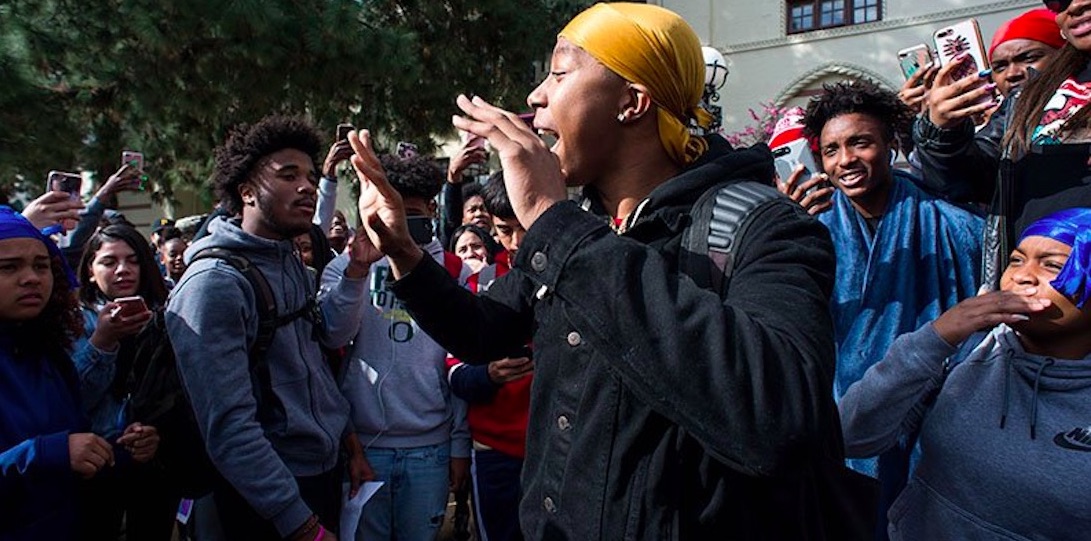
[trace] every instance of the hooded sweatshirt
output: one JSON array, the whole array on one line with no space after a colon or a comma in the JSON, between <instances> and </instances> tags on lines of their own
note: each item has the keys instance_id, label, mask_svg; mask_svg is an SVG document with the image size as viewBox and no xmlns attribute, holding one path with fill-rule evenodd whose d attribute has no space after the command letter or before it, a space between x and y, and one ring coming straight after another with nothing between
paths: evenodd
<instances>
[{"instance_id":1,"label":"hooded sweatshirt","mask_svg":"<svg viewBox=\"0 0 1091 541\"><path fill-rule=\"evenodd\" d=\"M70 539L75 534L77 479L70 464L69 435L87 430L87 422L79 405L79 391L75 371L67 362L52 362L43 357L16 357L14 334L26 330L10 323L2 323L0 327L0 540Z\"/></svg>"},{"instance_id":2,"label":"hooded sweatshirt","mask_svg":"<svg viewBox=\"0 0 1091 541\"><path fill-rule=\"evenodd\" d=\"M1054 359L1026 353L1013 330L1002 324L979 341L967 341L972 350L943 378L945 361L957 352L928 325L898 338L885 358L869 370L861 381L851 387L840 404L847 455L869 457L886 449L916 426L921 426L921 460L908 485L889 510L891 540L1046 539L1086 539L1091 527L1091 507L1087 505L1084 480L1091 478L1091 412L1091 356L1078 360Z\"/></svg>"},{"instance_id":3,"label":"hooded sweatshirt","mask_svg":"<svg viewBox=\"0 0 1091 541\"><path fill-rule=\"evenodd\" d=\"M296 254L291 240L275 241L251 235L240 228L238 222L219 217L209 225L210 234L186 250L187 271L171 296L165 320L176 354L180 373L210 457L221 473L263 518L270 520L285 537L313 514L301 498L294 477L313 476L328 472L337 465L340 437L346 433L349 409L326 363L316 338L329 348L344 346L358 326L365 280L337 279L319 304L326 326L317 328L312 317L300 317L276 329L264 362L268 364L272 388L278 405L261 408L266 417L258 421L258 410L249 371L248 351L256 338L258 322L255 293L245 278L225 261L211 258L192 261L196 253L215 246L243 255L262 272L274 293L279 317L301 310L315 293L314 281Z\"/></svg>"},{"instance_id":4,"label":"hooded sweatshirt","mask_svg":"<svg viewBox=\"0 0 1091 541\"><path fill-rule=\"evenodd\" d=\"M451 394L446 374L447 352L419 327L390 290L393 277L385 257L372 265L368 277L370 303L360 307L361 320L348 359L348 369L343 385L344 393L351 403L353 426L365 447L392 448L409 448L435 445L451 441L451 457L466 458L470 457L471 441L466 419L466 403ZM343 253L331 262L323 274L322 287L324 294L341 280L349 258ZM434 240L422 247L433 260L443 265L444 253L439 241ZM464 264L458 282L464 285L472 272Z\"/></svg>"}]
</instances>

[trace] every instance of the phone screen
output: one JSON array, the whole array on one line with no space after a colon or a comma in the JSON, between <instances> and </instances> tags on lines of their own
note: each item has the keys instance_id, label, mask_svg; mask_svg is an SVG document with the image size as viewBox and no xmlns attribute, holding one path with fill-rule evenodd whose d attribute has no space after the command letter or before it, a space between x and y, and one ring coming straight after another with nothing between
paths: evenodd
<instances>
[{"instance_id":1,"label":"phone screen","mask_svg":"<svg viewBox=\"0 0 1091 541\"><path fill-rule=\"evenodd\" d=\"M349 132L353 131L355 129L353 125L349 124L338 124L336 131L336 141L346 141Z\"/></svg>"},{"instance_id":2,"label":"phone screen","mask_svg":"<svg viewBox=\"0 0 1091 541\"><path fill-rule=\"evenodd\" d=\"M82 187L82 177L78 174L55 171L51 171L48 175L48 191L58 191L67 193L73 198L78 198Z\"/></svg>"}]
</instances>

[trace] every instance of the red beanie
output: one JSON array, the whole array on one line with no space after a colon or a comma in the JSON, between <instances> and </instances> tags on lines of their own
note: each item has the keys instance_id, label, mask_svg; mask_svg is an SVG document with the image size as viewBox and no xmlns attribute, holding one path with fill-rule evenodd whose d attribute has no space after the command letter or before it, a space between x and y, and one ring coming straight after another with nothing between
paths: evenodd
<instances>
[{"instance_id":1,"label":"red beanie","mask_svg":"<svg viewBox=\"0 0 1091 541\"><path fill-rule=\"evenodd\" d=\"M800 107L794 107L789 109L782 111L782 116L776 123L768 145L772 150L782 146L804 137L803 132L803 118L806 112Z\"/></svg>"},{"instance_id":2,"label":"red beanie","mask_svg":"<svg viewBox=\"0 0 1091 541\"><path fill-rule=\"evenodd\" d=\"M995 33L988 53L991 62L994 50L1001 44L1014 39L1026 39L1040 42L1054 48L1060 48L1067 42L1061 35L1053 12L1045 8L1039 8L1024 13L1004 23Z\"/></svg>"}]
</instances>

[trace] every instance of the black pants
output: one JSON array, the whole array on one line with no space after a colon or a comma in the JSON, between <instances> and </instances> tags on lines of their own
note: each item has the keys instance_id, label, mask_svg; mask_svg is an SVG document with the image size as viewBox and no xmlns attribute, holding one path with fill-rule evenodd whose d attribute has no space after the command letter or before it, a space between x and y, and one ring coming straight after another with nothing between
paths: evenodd
<instances>
[{"instance_id":1,"label":"black pants","mask_svg":"<svg viewBox=\"0 0 1091 541\"><path fill-rule=\"evenodd\" d=\"M80 517L79 538L89 541L115 541L119 538L124 518L125 539L136 541L170 541L180 498L174 494L157 470L150 465L129 463L113 468L106 468L90 480L82 483L80 491Z\"/></svg>"},{"instance_id":2,"label":"black pants","mask_svg":"<svg viewBox=\"0 0 1091 541\"><path fill-rule=\"evenodd\" d=\"M262 518L231 485L221 478L213 494L222 527L228 539L266 540L279 540L283 539L271 522ZM344 476L344 467L339 465L330 471L316 476L294 478L301 496L313 513L317 515L321 524L325 529L337 533L340 521L342 480Z\"/></svg>"}]
</instances>

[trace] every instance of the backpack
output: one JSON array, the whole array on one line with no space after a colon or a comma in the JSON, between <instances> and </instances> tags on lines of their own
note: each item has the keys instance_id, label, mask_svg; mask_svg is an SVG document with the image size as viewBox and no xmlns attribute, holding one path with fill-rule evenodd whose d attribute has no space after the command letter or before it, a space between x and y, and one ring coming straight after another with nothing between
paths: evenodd
<instances>
[{"instance_id":1,"label":"backpack","mask_svg":"<svg viewBox=\"0 0 1091 541\"><path fill-rule=\"evenodd\" d=\"M167 331L163 312L158 310L145 329L136 337L133 366L127 378L129 418L156 427L161 438L153 464L164 474L167 487L174 488L179 497L196 498L210 493L219 474L208 455L177 368L175 353ZM278 317L275 297L267 279L245 257L221 248L209 248L197 253L193 260L212 258L224 260L241 274L254 290L259 321L257 335L249 350L249 367L258 407L258 417L278 406L265 357L277 329L314 310L313 301L294 313Z\"/></svg>"},{"instance_id":2,"label":"backpack","mask_svg":"<svg viewBox=\"0 0 1091 541\"><path fill-rule=\"evenodd\" d=\"M784 196L772 187L752 182L727 181L716 185L709 189L698 199L690 213L691 222L683 232L680 269L702 288L717 292L722 298L733 273L735 251L745 234L757 221L763 210L782 201ZM821 513L830 520L825 521L828 539L873 539L876 533L880 494L879 481L849 469L843 461L823 460L813 470Z\"/></svg>"}]
</instances>

